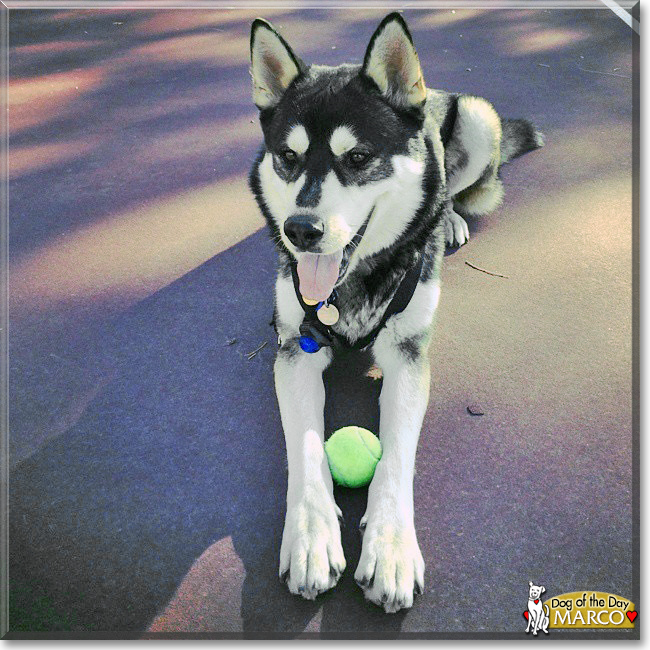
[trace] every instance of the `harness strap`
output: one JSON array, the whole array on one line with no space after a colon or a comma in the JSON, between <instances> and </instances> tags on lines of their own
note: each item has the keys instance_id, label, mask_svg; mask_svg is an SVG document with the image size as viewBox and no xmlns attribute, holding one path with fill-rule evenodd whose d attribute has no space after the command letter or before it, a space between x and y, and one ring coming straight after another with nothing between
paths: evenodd
<instances>
[{"instance_id":1,"label":"harness strap","mask_svg":"<svg viewBox=\"0 0 650 650\"><path fill-rule=\"evenodd\" d=\"M375 339L390 317L404 311L410 302L420 278L424 259L421 253L417 262L406 273L380 321L375 328L365 336L351 344L346 337L334 331L331 327L319 322L316 311L319 305L312 306L305 304L299 290L299 280L297 272L297 263L291 262L291 269L294 288L297 298L305 314L300 330L301 334L308 336L318 341L320 345L332 345L336 342L349 349L362 350L370 345ZM328 301L338 307L336 291L335 290Z\"/></svg>"}]
</instances>

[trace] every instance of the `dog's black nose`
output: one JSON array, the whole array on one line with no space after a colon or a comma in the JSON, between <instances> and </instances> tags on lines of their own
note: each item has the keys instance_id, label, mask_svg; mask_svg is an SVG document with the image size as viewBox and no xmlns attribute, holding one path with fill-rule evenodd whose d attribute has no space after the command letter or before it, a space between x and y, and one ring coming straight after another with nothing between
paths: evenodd
<instances>
[{"instance_id":1,"label":"dog's black nose","mask_svg":"<svg viewBox=\"0 0 650 650\"><path fill-rule=\"evenodd\" d=\"M284 228L284 232L291 242L301 251L311 251L316 243L321 239L324 233L324 227L323 222L311 215L297 215L289 218L285 221Z\"/></svg>"}]
</instances>

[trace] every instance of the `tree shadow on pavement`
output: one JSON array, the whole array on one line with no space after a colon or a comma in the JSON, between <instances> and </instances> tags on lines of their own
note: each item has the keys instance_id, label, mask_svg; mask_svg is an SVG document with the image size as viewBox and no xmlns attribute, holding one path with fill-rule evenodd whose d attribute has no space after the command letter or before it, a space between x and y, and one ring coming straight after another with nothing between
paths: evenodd
<instances>
[{"instance_id":1,"label":"tree shadow on pavement","mask_svg":"<svg viewBox=\"0 0 650 650\"><path fill-rule=\"evenodd\" d=\"M388 617L365 600L352 578L361 549L357 525L365 507L365 491L335 491L346 519L343 538L348 566L338 586L312 603L291 596L276 575L285 505L286 460L272 377L275 336L269 324L272 308L274 252L264 233L258 231L140 303L91 336L98 365L112 367L112 379L91 402L73 427L48 442L12 472L10 484L10 570L16 610L31 597L41 602L40 628L143 633L172 597L197 558L215 542L229 538L243 564L241 608L234 618L246 636L299 635L320 615L317 627L325 634L346 631L395 635L403 626L404 614ZM171 195L212 181L219 175L205 166L219 148L194 151L198 138L189 141L191 165L175 139L162 141L158 158L147 148L159 134L194 126L200 136L212 123L211 108L223 109L222 131L233 130L236 148L226 172L241 176L259 139L258 126L253 124L244 144L229 120L250 110L245 46L221 66L223 102L196 108L209 91L211 79L203 66L174 62L104 81L72 103L67 117L43 111L43 119L13 142L28 147L42 139L57 141L86 128L109 103L127 111L132 107L130 89L119 84L136 80L139 108L166 104L159 120L145 114L113 139L117 114L108 116L97 145L69 160L20 174L11 186L14 215L25 217L12 225L14 255L33 250L63 233L159 196L163 186ZM563 187L619 162L608 155L588 157L589 151L608 153L612 123L627 137L629 106L628 80L610 75L629 49L629 30L606 10L579 14L579 38L552 45L572 30L574 13L555 12L503 22L500 14L476 14L457 24L415 24L413 29L429 85L488 96L504 114L531 116L543 130L554 129L552 162L537 164L561 171ZM527 551L553 552L552 540L521 533L521 525L503 489L504 537L498 530L484 555L471 554L488 533L495 509L482 498L493 477L479 475L462 447L456 451L457 469L447 470L447 493L458 500L439 515L431 475L445 475L445 442L431 449L420 514L428 508L448 532L448 539L428 541L427 563L437 580L437 628L463 629L470 621L456 620L458 607L471 614L489 588L511 593L512 570L526 583ZM348 358L328 370L327 430L354 423L376 430L379 384L364 378L365 360ZM309 60L352 59L341 51L363 53L360 23L348 23L335 42L342 54L321 42ZM589 511L593 523L595 566L611 569L615 526L606 526ZM532 461L509 469L510 484L523 491L520 474L535 482ZM465 481L486 514L476 527L462 489ZM423 602L411 612L421 629L432 629L431 611ZM507 197L524 193L532 166L514 174L521 187L508 186ZM440 428L451 433L461 426L451 409L440 416ZM471 422L464 425L478 459L481 451ZM179 90L193 108L188 112L170 89ZM231 83L239 87L233 105L227 104ZM569 513L565 530L582 532ZM512 44L538 44L515 55ZM494 564L484 584L473 579ZM513 564L504 562L504 538ZM628 574L617 567L620 582L627 584ZM583 145L575 165L574 141ZM245 44L244 22L235 28ZM509 615L502 614L504 630L512 624ZM590 493L574 503L594 502ZM564 544L582 554L579 543ZM119 197L111 196L116 186L124 188ZM216 575L213 590L224 588ZM485 226L470 224L473 234ZM563 473L570 481L574 466ZM319 18L348 16L330 13ZM143 147L131 147L141 137Z\"/></svg>"},{"instance_id":2,"label":"tree shadow on pavement","mask_svg":"<svg viewBox=\"0 0 650 650\"><path fill-rule=\"evenodd\" d=\"M277 576L286 489L286 465L283 436L273 389L272 366L276 343L271 326L274 253L265 233L257 232L138 305L114 323L99 340L97 355L115 367L115 378L89 406L78 424L17 467L11 480L11 574L13 583L48 597L54 611L65 613L72 629L99 631L143 631L169 601L193 562L216 540L230 536L245 569L241 606L242 630L246 635L298 635L323 606L322 630L398 630L401 617L387 617L365 601L352 576L360 553L358 523L365 506L365 491L336 490L346 520L344 539L348 567L337 589L313 603L291 596ZM363 376L368 359L346 359L328 372L328 430L353 421L377 431L378 384ZM246 355L263 343L267 343L251 360ZM360 377L351 381L352 368Z\"/></svg>"}]
</instances>

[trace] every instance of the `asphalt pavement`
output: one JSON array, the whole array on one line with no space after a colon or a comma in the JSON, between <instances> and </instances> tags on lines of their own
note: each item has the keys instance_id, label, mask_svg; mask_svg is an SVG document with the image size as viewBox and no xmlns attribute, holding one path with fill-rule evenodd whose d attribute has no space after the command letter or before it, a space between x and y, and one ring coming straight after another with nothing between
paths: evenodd
<instances>
[{"instance_id":1,"label":"asphalt pavement","mask_svg":"<svg viewBox=\"0 0 650 650\"><path fill-rule=\"evenodd\" d=\"M365 601L352 576L361 550L357 524L364 511L365 490L336 489L336 499L344 513L343 543L348 566L338 586L312 603L290 595L276 578L287 482L284 444L272 380L274 251L246 185L246 174L261 141L248 73L249 10L12 10L10 22L10 530L11 630L26 634L197 634L269 637L310 635L390 638L394 636L524 638L528 580L546 585L548 595L584 590L610 592L638 602L638 479L634 475L632 280L633 31L605 7L592 10L406 10L428 86L486 96L503 116L531 118L546 135L546 146L504 167L505 202L492 216L469 221L471 240L445 257L442 294L431 352L432 385L415 468L415 520L426 569L426 590L410 610L389 616ZM262 11L308 63L359 61L383 10L274 10ZM364 376L368 358L347 353L326 372L328 432L350 423L377 430L380 383Z\"/></svg>"}]
</instances>

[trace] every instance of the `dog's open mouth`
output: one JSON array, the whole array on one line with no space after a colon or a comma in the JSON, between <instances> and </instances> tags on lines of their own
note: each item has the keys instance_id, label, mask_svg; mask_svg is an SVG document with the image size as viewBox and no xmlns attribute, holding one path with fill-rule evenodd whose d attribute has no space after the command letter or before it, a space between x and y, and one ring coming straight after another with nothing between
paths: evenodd
<instances>
[{"instance_id":1,"label":"dog's open mouth","mask_svg":"<svg viewBox=\"0 0 650 650\"><path fill-rule=\"evenodd\" d=\"M297 269L300 285L300 292L303 297L315 301L324 301L328 299L337 283L343 278L348 268L351 257L354 251L358 246L365 232L375 208L373 208L361 227L345 247L333 253L327 254L303 253L298 260Z\"/></svg>"}]
</instances>

